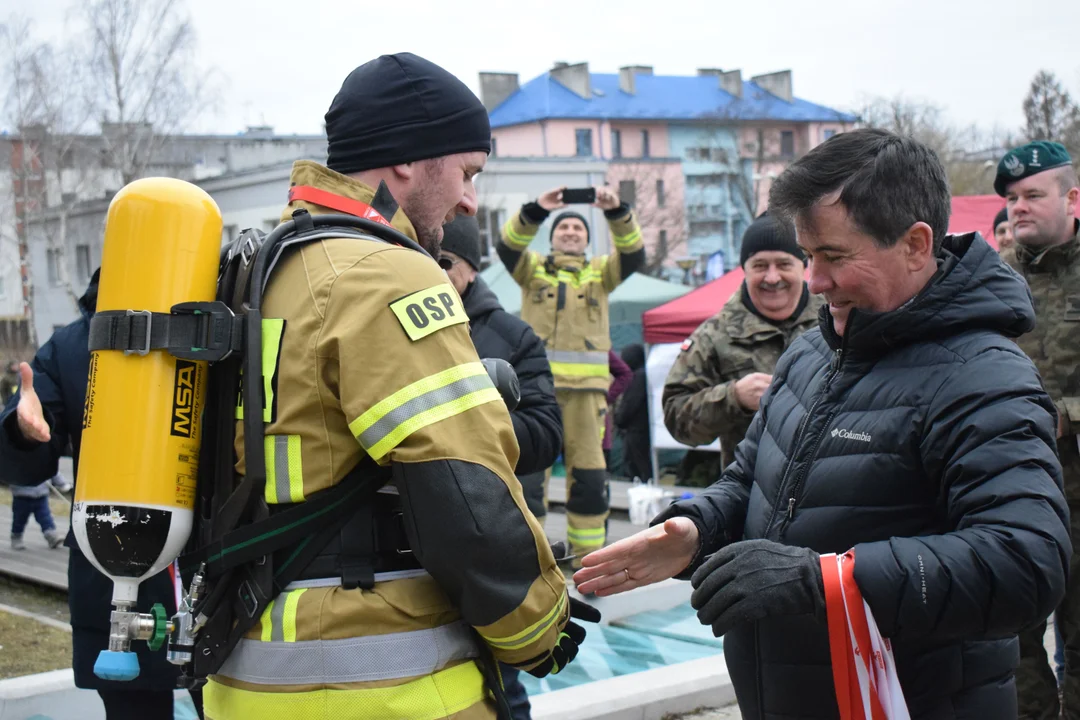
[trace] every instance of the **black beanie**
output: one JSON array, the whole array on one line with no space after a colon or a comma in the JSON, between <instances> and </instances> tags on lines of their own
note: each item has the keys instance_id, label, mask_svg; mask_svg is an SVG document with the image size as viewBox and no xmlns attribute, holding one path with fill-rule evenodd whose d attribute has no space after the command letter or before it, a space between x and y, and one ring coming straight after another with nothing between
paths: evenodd
<instances>
[{"instance_id":1,"label":"black beanie","mask_svg":"<svg viewBox=\"0 0 1080 720\"><path fill-rule=\"evenodd\" d=\"M1008 221L1007 208L1002 208L997 214L994 219L992 227L992 233L996 233L997 227L1001 224Z\"/></svg>"},{"instance_id":2,"label":"black beanie","mask_svg":"<svg viewBox=\"0 0 1080 720\"><path fill-rule=\"evenodd\" d=\"M347 77L325 116L328 151L327 168L345 174L465 152L480 151L491 153L491 134L487 111L479 99L458 79L442 68L411 53L401 53L394 55L385 55L359 66Z\"/></svg>"},{"instance_id":3,"label":"black beanie","mask_svg":"<svg viewBox=\"0 0 1080 720\"><path fill-rule=\"evenodd\" d=\"M567 211L557 215L551 226L552 237L556 228L563 220L575 218L580 220L586 229L586 243L588 244L591 235L591 231L588 222L584 216L574 211Z\"/></svg>"},{"instance_id":4,"label":"black beanie","mask_svg":"<svg viewBox=\"0 0 1080 720\"><path fill-rule=\"evenodd\" d=\"M789 253L805 263L805 257L797 245L793 226L789 223L785 223L770 215L766 212L753 221L743 234L741 242L740 266L745 266L746 262L755 254L762 251L779 251Z\"/></svg>"},{"instance_id":5,"label":"black beanie","mask_svg":"<svg viewBox=\"0 0 1080 720\"><path fill-rule=\"evenodd\" d=\"M475 270L479 271L481 259L480 234L477 218L468 216L460 215L452 222L443 226L444 233L441 245L441 250L453 253L465 261Z\"/></svg>"}]
</instances>

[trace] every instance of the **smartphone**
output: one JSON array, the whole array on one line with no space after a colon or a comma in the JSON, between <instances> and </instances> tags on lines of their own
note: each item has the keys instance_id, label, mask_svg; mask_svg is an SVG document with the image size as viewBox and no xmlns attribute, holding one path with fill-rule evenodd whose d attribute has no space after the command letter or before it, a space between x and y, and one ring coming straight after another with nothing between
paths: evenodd
<instances>
[{"instance_id":1,"label":"smartphone","mask_svg":"<svg viewBox=\"0 0 1080 720\"><path fill-rule=\"evenodd\" d=\"M592 187L587 188L567 189L562 191L562 202L566 204L593 204L596 200L596 190Z\"/></svg>"}]
</instances>

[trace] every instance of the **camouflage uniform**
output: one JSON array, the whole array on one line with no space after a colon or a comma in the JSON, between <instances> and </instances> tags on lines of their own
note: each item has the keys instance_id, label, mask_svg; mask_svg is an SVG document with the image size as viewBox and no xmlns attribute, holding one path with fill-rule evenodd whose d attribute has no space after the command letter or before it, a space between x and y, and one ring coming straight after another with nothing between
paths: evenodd
<instances>
[{"instance_id":1,"label":"camouflage uniform","mask_svg":"<svg viewBox=\"0 0 1080 720\"><path fill-rule=\"evenodd\" d=\"M745 288L729 300L719 313L701 324L686 342L667 378L663 394L664 421L671 435L680 442L693 446L707 444L720 437L723 468L734 460L734 448L743 438L754 415L740 406L736 400L734 386L736 381L753 372L772 373L779 358L795 338L817 325L819 309L823 301L815 296L810 296L803 310L794 318L777 325L768 322L749 310L743 302Z\"/></svg>"},{"instance_id":2,"label":"camouflage uniform","mask_svg":"<svg viewBox=\"0 0 1080 720\"><path fill-rule=\"evenodd\" d=\"M1080 540L1080 451L1077 446L1080 429L1080 238L1079 234L1066 243L1039 252L1018 244L1003 253L1001 258L1025 277L1031 289L1037 317L1036 329L1017 340L1020 347L1036 364L1046 389L1064 422L1064 436L1058 440L1058 451L1063 469L1065 495L1070 507L1072 540L1075 548ZM1045 624L1021 635L1021 661L1017 673L1020 718L1057 718L1059 712L1055 678L1048 663L1043 643ZM1073 553L1066 596L1056 613L1065 643L1064 718L1080 720L1080 554Z\"/></svg>"}]
</instances>

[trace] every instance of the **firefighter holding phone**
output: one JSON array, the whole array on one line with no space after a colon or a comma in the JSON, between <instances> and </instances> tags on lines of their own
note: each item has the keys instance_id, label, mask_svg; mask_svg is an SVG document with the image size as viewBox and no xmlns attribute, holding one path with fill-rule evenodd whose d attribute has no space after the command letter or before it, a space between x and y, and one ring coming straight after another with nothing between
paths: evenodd
<instances>
[{"instance_id":1,"label":"firefighter holding phone","mask_svg":"<svg viewBox=\"0 0 1080 720\"><path fill-rule=\"evenodd\" d=\"M580 567L580 557L604 545L608 503L606 471L602 447L609 380L608 352L611 347L608 312L608 295L629 276L644 266L646 256L640 228L628 204L621 201L615 191L607 187L570 189L562 187L547 191L525 206L504 225L497 254L523 291L521 317L530 324L545 344L564 424L564 457L568 489L567 498L568 540L575 567ZM584 215L569 210L559 213L552 222L550 255L544 256L526 249L549 214L573 204L590 204L604 211L615 251L608 255L589 258L590 230Z\"/></svg>"}]
</instances>

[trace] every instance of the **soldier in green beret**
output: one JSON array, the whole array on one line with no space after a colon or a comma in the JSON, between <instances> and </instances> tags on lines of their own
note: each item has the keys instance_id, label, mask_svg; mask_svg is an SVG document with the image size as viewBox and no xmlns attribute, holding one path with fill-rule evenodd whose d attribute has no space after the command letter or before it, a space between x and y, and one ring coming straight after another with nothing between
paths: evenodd
<instances>
[{"instance_id":1,"label":"soldier in green beret","mask_svg":"<svg viewBox=\"0 0 1080 720\"><path fill-rule=\"evenodd\" d=\"M1007 201L1008 218L1016 244L1002 253L1002 259L1026 278L1033 296L1037 322L1034 330L1017 341L1022 350L1033 360L1058 411L1058 449L1071 516L1071 535L1074 548L1080 547L1080 355L1080 222L1076 218L1080 188L1068 151L1059 142L1035 141L1009 151L998 164L994 187ZM1020 635L1021 661L1016 675L1020 718L1043 719L1059 718L1080 719L1080 553L1073 552L1066 595L1056 614L1065 646L1065 672L1060 710L1055 677L1049 666L1043 643L1046 624Z\"/></svg>"}]
</instances>

